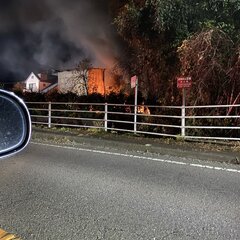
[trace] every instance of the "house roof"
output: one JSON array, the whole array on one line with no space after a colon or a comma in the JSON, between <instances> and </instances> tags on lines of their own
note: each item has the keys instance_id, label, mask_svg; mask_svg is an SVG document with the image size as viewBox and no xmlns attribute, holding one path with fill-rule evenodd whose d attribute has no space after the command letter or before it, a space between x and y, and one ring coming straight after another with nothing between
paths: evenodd
<instances>
[{"instance_id":1,"label":"house roof","mask_svg":"<svg viewBox=\"0 0 240 240\"><path fill-rule=\"evenodd\" d=\"M58 70L58 73L65 72L67 71L68 72L72 71L76 71L76 68L68 68L64 69Z\"/></svg>"},{"instance_id":2,"label":"house roof","mask_svg":"<svg viewBox=\"0 0 240 240\"><path fill-rule=\"evenodd\" d=\"M55 88L58 87L58 83L53 83L55 84L52 84L42 90L41 93L46 93Z\"/></svg>"},{"instance_id":3,"label":"house roof","mask_svg":"<svg viewBox=\"0 0 240 240\"><path fill-rule=\"evenodd\" d=\"M73 68L69 68L56 70L56 72L60 72L61 73L62 72L75 71L78 69L75 67ZM105 68L99 67L90 67L89 70L98 70L96 69L101 70L105 70Z\"/></svg>"},{"instance_id":4,"label":"house roof","mask_svg":"<svg viewBox=\"0 0 240 240\"><path fill-rule=\"evenodd\" d=\"M58 81L58 76L52 75L47 75L47 78L45 79L40 78L42 77L39 78L41 82L53 83L57 83Z\"/></svg>"},{"instance_id":5,"label":"house roof","mask_svg":"<svg viewBox=\"0 0 240 240\"><path fill-rule=\"evenodd\" d=\"M32 71L25 81L26 81L31 77L29 76L33 75L41 82L51 83L53 84L58 82L58 78L57 75L53 75L49 73L43 73L36 74L33 72ZM41 75L39 77L39 74L44 74L45 74L46 78L42 78Z\"/></svg>"},{"instance_id":6,"label":"house roof","mask_svg":"<svg viewBox=\"0 0 240 240\"><path fill-rule=\"evenodd\" d=\"M33 75L40 81L39 77L38 76L38 75L33 72L31 72L28 77L27 77L25 81L26 81Z\"/></svg>"}]
</instances>

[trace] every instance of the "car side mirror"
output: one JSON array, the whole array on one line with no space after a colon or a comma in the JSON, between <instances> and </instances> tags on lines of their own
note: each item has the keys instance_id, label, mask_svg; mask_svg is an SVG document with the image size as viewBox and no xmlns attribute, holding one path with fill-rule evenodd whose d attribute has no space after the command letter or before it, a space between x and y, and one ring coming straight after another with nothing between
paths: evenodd
<instances>
[{"instance_id":1,"label":"car side mirror","mask_svg":"<svg viewBox=\"0 0 240 240\"><path fill-rule=\"evenodd\" d=\"M0 90L0 158L10 156L24 149L30 140L31 132L31 120L29 112L27 108L22 99L16 96L14 93L3 90Z\"/></svg>"}]
</instances>

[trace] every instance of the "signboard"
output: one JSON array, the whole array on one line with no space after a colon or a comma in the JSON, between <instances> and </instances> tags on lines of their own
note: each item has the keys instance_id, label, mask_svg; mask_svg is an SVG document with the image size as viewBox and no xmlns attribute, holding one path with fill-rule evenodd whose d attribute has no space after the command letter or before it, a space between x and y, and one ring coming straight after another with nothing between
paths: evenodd
<instances>
[{"instance_id":1,"label":"signboard","mask_svg":"<svg viewBox=\"0 0 240 240\"><path fill-rule=\"evenodd\" d=\"M191 77L178 77L177 80L177 87L180 88L190 88L192 85L192 81Z\"/></svg>"},{"instance_id":2,"label":"signboard","mask_svg":"<svg viewBox=\"0 0 240 240\"><path fill-rule=\"evenodd\" d=\"M136 75L132 77L131 78L131 88L135 88L137 83L137 76Z\"/></svg>"}]
</instances>

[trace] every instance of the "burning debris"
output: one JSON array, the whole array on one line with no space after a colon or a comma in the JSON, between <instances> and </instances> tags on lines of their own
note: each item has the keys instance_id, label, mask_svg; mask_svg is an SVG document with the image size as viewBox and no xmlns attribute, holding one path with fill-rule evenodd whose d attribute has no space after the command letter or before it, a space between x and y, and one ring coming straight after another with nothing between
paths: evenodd
<instances>
[{"instance_id":1,"label":"burning debris","mask_svg":"<svg viewBox=\"0 0 240 240\"><path fill-rule=\"evenodd\" d=\"M149 108L143 104L145 103L143 101L142 104L137 107L137 113L139 114L150 115L151 114Z\"/></svg>"}]
</instances>

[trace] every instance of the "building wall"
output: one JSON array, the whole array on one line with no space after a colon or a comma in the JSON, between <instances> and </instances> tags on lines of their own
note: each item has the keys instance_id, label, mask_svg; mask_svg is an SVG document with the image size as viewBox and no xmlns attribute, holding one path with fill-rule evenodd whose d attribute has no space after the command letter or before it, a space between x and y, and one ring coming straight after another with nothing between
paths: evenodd
<instances>
[{"instance_id":1,"label":"building wall","mask_svg":"<svg viewBox=\"0 0 240 240\"><path fill-rule=\"evenodd\" d=\"M39 85L39 91L41 91L51 85L51 83L47 82L41 82L40 80Z\"/></svg>"},{"instance_id":2,"label":"building wall","mask_svg":"<svg viewBox=\"0 0 240 240\"><path fill-rule=\"evenodd\" d=\"M84 86L84 83L82 79L80 79L79 74L74 70L70 70L68 71L63 71L58 73L58 88L59 92L64 93L71 92L75 93L79 95L86 95L86 90Z\"/></svg>"}]
</instances>

